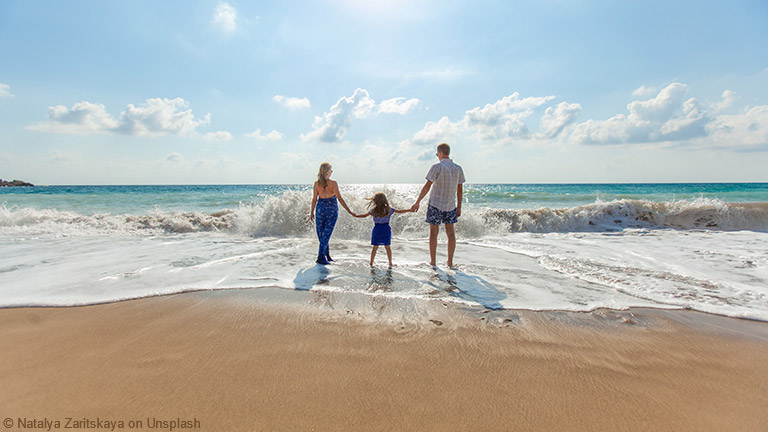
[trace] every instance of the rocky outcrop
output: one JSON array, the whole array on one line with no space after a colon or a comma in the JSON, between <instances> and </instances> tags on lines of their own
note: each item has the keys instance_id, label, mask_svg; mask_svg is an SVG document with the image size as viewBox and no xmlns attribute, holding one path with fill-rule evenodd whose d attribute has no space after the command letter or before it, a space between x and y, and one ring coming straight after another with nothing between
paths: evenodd
<instances>
[{"instance_id":1,"label":"rocky outcrop","mask_svg":"<svg viewBox=\"0 0 768 432\"><path fill-rule=\"evenodd\" d=\"M0 187L4 187L25 186L34 186L33 184L19 180L7 181L0 179Z\"/></svg>"}]
</instances>

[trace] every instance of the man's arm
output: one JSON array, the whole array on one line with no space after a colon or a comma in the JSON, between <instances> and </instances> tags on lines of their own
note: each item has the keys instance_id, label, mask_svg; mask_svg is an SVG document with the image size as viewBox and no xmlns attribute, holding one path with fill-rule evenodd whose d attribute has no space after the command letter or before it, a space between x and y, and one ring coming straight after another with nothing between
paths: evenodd
<instances>
[{"instance_id":1,"label":"man's arm","mask_svg":"<svg viewBox=\"0 0 768 432\"><path fill-rule=\"evenodd\" d=\"M463 184L459 183L457 187L457 217L461 217L461 209L463 197Z\"/></svg>"},{"instance_id":2,"label":"man's arm","mask_svg":"<svg viewBox=\"0 0 768 432\"><path fill-rule=\"evenodd\" d=\"M428 180L427 180L420 193L420 194L415 203L411 208L412 211L418 211L420 204L420 203L429 191L432 185L432 181Z\"/></svg>"}]
</instances>

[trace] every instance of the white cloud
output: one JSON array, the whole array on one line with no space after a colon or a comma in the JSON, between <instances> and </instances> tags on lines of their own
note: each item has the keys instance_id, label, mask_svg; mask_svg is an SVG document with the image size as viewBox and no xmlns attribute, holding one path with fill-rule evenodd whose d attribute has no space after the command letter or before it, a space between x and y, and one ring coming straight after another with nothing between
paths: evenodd
<instances>
[{"instance_id":1,"label":"white cloud","mask_svg":"<svg viewBox=\"0 0 768 432\"><path fill-rule=\"evenodd\" d=\"M313 131L300 136L303 141L316 140L326 142L338 142L342 140L351 124L351 118L364 118L371 114L388 113L397 113L403 115L411 111L419 104L420 100L415 98L407 99L403 97L390 98L378 105L365 89L357 88L351 97L341 97L323 116L316 116L313 125ZM285 103L285 97L278 95L273 98L277 102ZM307 106L310 102L306 100Z\"/></svg>"},{"instance_id":2,"label":"white cloud","mask_svg":"<svg viewBox=\"0 0 768 432\"><path fill-rule=\"evenodd\" d=\"M382 101L379 105L379 112L384 113L395 113L399 114L404 115L416 108L420 101L416 98L407 99L407 101L405 97L398 97Z\"/></svg>"},{"instance_id":3,"label":"white cloud","mask_svg":"<svg viewBox=\"0 0 768 432\"><path fill-rule=\"evenodd\" d=\"M28 126L27 129L51 133L72 134L79 134L84 135L109 132L115 129L120 123L107 113L104 105L84 101L74 104L71 109L61 105L49 107L46 121Z\"/></svg>"},{"instance_id":4,"label":"white cloud","mask_svg":"<svg viewBox=\"0 0 768 432\"><path fill-rule=\"evenodd\" d=\"M233 32L237 26L237 13L236 9L226 2L219 3L214 13L213 20L214 25L225 32Z\"/></svg>"},{"instance_id":5,"label":"white cloud","mask_svg":"<svg viewBox=\"0 0 768 432\"><path fill-rule=\"evenodd\" d=\"M531 97L523 98L516 92L493 103L466 111L464 118L457 122L452 122L445 116L436 122L427 122L423 129L415 133L409 142L416 145L434 144L455 139L460 134L474 132L479 139L507 142L512 138L519 140L538 140L555 138L563 134L575 121L583 108L577 103L560 102L556 107L547 108L541 118L538 133L533 133L524 121L534 114L535 110L547 104L554 96ZM419 158L431 158L430 152L418 155Z\"/></svg>"},{"instance_id":6,"label":"white cloud","mask_svg":"<svg viewBox=\"0 0 768 432\"><path fill-rule=\"evenodd\" d=\"M194 135L197 128L210 122L210 113L202 118L196 118L188 107L189 103L180 98L170 99L153 98L146 100L144 104L138 107L130 104L117 120L107 113L104 105L85 101L74 104L71 109L61 105L49 107L48 114L46 121L28 126L28 129L52 133L78 134L119 133L137 136L159 136L167 134L186 136Z\"/></svg>"},{"instance_id":7,"label":"white cloud","mask_svg":"<svg viewBox=\"0 0 768 432\"><path fill-rule=\"evenodd\" d=\"M547 138L553 138L561 134L564 129L575 121L581 111L581 105L577 103L572 103L562 102L555 108L551 107L547 108L541 120L540 129L540 133Z\"/></svg>"},{"instance_id":8,"label":"white cloud","mask_svg":"<svg viewBox=\"0 0 768 432\"><path fill-rule=\"evenodd\" d=\"M762 105L751 108L742 114L728 115L721 115L707 125L707 129L715 143L739 150L746 150L757 149L768 150L768 105Z\"/></svg>"},{"instance_id":9,"label":"white cloud","mask_svg":"<svg viewBox=\"0 0 768 432\"><path fill-rule=\"evenodd\" d=\"M274 101L292 110L296 110L306 108L310 108L310 102L308 98L304 98L288 97L281 95L275 95L273 98Z\"/></svg>"},{"instance_id":10,"label":"white cloud","mask_svg":"<svg viewBox=\"0 0 768 432\"><path fill-rule=\"evenodd\" d=\"M357 88L351 97L342 97L322 117L316 116L313 125L313 131L301 135L301 139L306 140L316 140L326 142L337 142L341 141L350 125L350 121L351 117L362 118L366 116L372 111L375 106L375 101L371 98L366 90Z\"/></svg>"},{"instance_id":11,"label":"white cloud","mask_svg":"<svg viewBox=\"0 0 768 432\"><path fill-rule=\"evenodd\" d=\"M570 141L581 144L615 144L631 142L642 140L642 136L647 135L642 133L638 134L632 132L636 126L627 120L626 116L621 113L607 120L601 121L591 119L577 125L570 137Z\"/></svg>"},{"instance_id":12,"label":"white cloud","mask_svg":"<svg viewBox=\"0 0 768 432\"><path fill-rule=\"evenodd\" d=\"M199 126L210 123L210 113L201 119L195 117L190 109L180 111L189 106L188 102L181 98L169 99L152 98L146 100L144 105L139 107L129 104L126 109L121 115L120 124L115 131L136 136L157 136L166 134L183 135L191 135Z\"/></svg>"},{"instance_id":13,"label":"white cloud","mask_svg":"<svg viewBox=\"0 0 768 432\"><path fill-rule=\"evenodd\" d=\"M519 93L515 92L511 95L505 97L492 104L486 104L483 108L477 107L467 111L463 121L467 127L475 129L479 138L486 140L512 138L527 138L530 132L524 120L532 114L534 109L540 107L555 97L553 96L519 98Z\"/></svg>"},{"instance_id":14,"label":"white cloud","mask_svg":"<svg viewBox=\"0 0 768 432\"><path fill-rule=\"evenodd\" d=\"M184 161L184 156L179 153L175 152L171 152L173 153L168 154L166 158L167 161L175 163L180 163Z\"/></svg>"},{"instance_id":15,"label":"white cloud","mask_svg":"<svg viewBox=\"0 0 768 432\"><path fill-rule=\"evenodd\" d=\"M353 106L352 111L352 115L356 118L364 118L373 111L376 105L375 101L371 98L366 90L362 89L357 89L351 98L347 98L347 102Z\"/></svg>"},{"instance_id":16,"label":"white cloud","mask_svg":"<svg viewBox=\"0 0 768 432\"><path fill-rule=\"evenodd\" d=\"M10 87L8 84L0 83L0 98L10 98L15 96L10 92Z\"/></svg>"},{"instance_id":17,"label":"white cloud","mask_svg":"<svg viewBox=\"0 0 768 432\"><path fill-rule=\"evenodd\" d=\"M641 101L634 101L627 105L628 115L618 114L607 120L589 120L576 126L570 138L572 142L584 144L606 144L649 143L691 139L706 135L705 124L711 120L696 99L692 98L682 102L689 86L679 83L673 83L660 91L654 98Z\"/></svg>"},{"instance_id":18,"label":"white cloud","mask_svg":"<svg viewBox=\"0 0 768 432\"><path fill-rule=\"evenodd\" d=\"M435 149L431 149L429 148L423 150L417 154L416 159L419 161L424 161L431 160L434 156L435 158Z\"/></svg>"},{"instance_id":19,"label":"white cloud","mask_svg":"<svg viewBox=\"0 0 768 432\"><path fill-rule=\"evenodd\" d=\"M672 117L663 124L660 129L661 136L665 140L674 140L685 139L707 135L705 128L707 124L711 119L703 110L699 103L695 98L691 98L684 103L683 108L683 116Z\"/></svg>"},{"instance_id":20,"label":"white cloud","mask_svg":"<svg viewBox=\"0 0 768 432\"><path fill-rule=\"evenodd\" d=\"M657 96L648 100L631 102L627 107L630 112L628 117L630 121L635 121L639 122L646 121L664 121L670 118L675 110L678 109L685 95L688 91L688 86L680 83L673 83L668 86L659 92Z\"/></svg>"},{"instance_id":21,"label":"white cloud","mask_svg":"<svg viewBox=\"0 0 768 432\"><path fill-rule=\"evenodd\" d=\"M211 141L220 141L218 142L228 141L232 139L232 134L227 131L217 131L215 132L210 132L203 135L203 139Z\"/></svg>"},{"instance_id":22,"label":"white cloud","mask_svg":"<svg viewBox=\"0 0 768 432\"><path fill-rule=\"evenodd\" d=\"M459 126L455 123L451 122L446 115L436 122L427 122L422 130L418 131L413 135L412 142L417 145L435 144L436 145L442 142L448 141L453 138L456 137L459 131Z\"/></svg>"},{"instance_id":23,"label":"white cloud","mask_svg":"<svg viewBox=\"0 0 768 432\"><path fill-rule=\"evenodd\" d=\"M284 135L283 133L276 131L278 130L273 130L265 135L261 135L261 129L257 129L251 133L245 134L246 137L251 138L256 140L267 141L277 141L282 139Z\"/></svg>"},{"instance_id":24,"label":"white cloud","mask_svg":"<svg viewBox=\"0 0 768 432\"><path fill-rule=\"evenodd\" d=\"M643 85L633 91L632 95L636 97L647 97L652 95L656 93L656 89L654 88Z\"/></svg>"},{"instance_id":25,"label":"white cloud","mask_svg":"<svg viewBox=\"0 0 768 432\"><path fill-rule=\"evenodd\" d=\"M730 109L736 101L737 97L736 93L730 90L725 90L722 95L722 100L711 104L712 110L717 113Z\"/></svg>"}]
</instances>

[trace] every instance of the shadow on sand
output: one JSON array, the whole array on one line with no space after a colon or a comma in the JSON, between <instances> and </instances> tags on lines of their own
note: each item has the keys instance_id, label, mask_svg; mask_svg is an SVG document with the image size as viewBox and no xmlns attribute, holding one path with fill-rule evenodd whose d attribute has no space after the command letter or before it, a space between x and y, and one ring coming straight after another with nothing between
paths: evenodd
<instances>
[{"instance_id":1,"label":"shadow on sand","mask_svg":"<svg viewBox=\"0 0 768 432\"><path fill-rule=\"evenodd\" d=\"M500 302L507 297L507 295L479 276L471 275L457 270L452 275L438 268L434 268L434 274L430 279L430 283L434 285L439 289L443 289L453 296L466 300L478 303L487 309L499 310L504 308Z\"/></svg>"},{"instance_id":2,"label":"shadow on sand","mask_svg":"<svg viewBox=\"0 0 768 432\"><path fill-rule=\"evenodd\" d=\"M322 285L329 284L332 277L330 277L330 269L326 265L316 264L315 266L305 269L299 270L293 282L296 290L309 290L316 285Z\"/></svg>"},{"instance_id":3,"label":"shadow on sand","mask_svg":"<svg viewBox=\"0 0 768 432\"><path fill-rule=\"evenodd\" d=\"M299 270L293 281L294 289L307 291L316 286L331 285L334 279L341 278L355 286L361 291L376 292L405 291L417 290L420 285L426 283L447 294L473 303L477 303L485 308L494 310L503 309L501 302L508 296L481 277L468 274L459 270L447 272L438 268L432 269L428 280L410 277L393 273L392 269L385 270L373 268L365 272L348 268L346 273L340 269L332 269L327 266L317 264L311 267Z\"/></svg>"}]
</instances>

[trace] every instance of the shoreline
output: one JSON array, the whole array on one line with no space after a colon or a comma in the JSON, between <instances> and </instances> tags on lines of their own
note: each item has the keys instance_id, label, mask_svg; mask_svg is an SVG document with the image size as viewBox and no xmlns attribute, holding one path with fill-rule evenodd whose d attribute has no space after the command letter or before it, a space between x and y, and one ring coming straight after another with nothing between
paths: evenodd
<instances>
[{"instance_id":1,"label":"shoreline","mask_svg":"<svg viewBox=\"0 0 768 432\"><path fill-rule=\"evenodd\" d=\"M0 308L0 370L6 378L0 398L6 417L44 419L97 418L128 421L135 418L199 420L199 430L431 430L608 430L623 429L726 430L756 430L768 423L764 402L768 397L768 324L680 310L634 309L626 311L597 310L590 313L576 312L490 311L435 302L389 301L328 293L253 289L229 291L200 291L87 306L46 308Z\"/></svg>"},{"instance_id":2,"label":"shoreline","mask_svg":"<svg viewBox=\"0 0 768 432\"><path fill-rule=\"evenodd\" d=\"M501 316L525 314L562 315L572 316L574 323L578 322L578 316L585 317L596 314L617 314L621 316L638 314L658 316L685 324L699 330L704 330L708 327L730 330L729 335L735 329L754 324L765 324L766 330L764 335L750 335L768 342L768 321L753 318L731 316L681 307L671 306L667 308L644 306L633 306L622 309L606 307L598 307L588 310L508 308L498 309L490 309L482 306L442 300L398 297L382 297L384 301L397 303L401 305L415 302L425 308L438 304L469 314L477 314L479 319L484 314ZM308 302L307 297L322 295L333 295L343 303L349 303L348 307L360 307L364 301L377 299L377 295L364 292L329 292L274 286L251 287L216 289L201 288L178 292L162 293L140 297L110 300L91 303L67 305L22 305L0 306L0 313L5 310L28 309L58 309L85 308L130 302L194 295L248 299L282 308L300 305ZM310 308L305 312L313 312ZM316 313L323 314L320 309Z\"/></svg>"}]
</instances>

